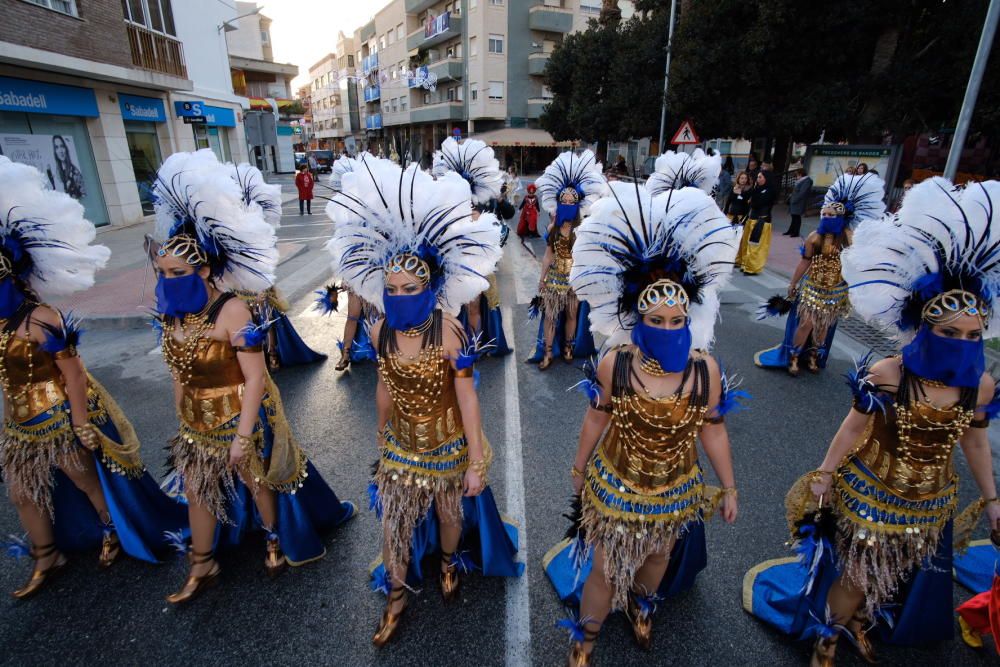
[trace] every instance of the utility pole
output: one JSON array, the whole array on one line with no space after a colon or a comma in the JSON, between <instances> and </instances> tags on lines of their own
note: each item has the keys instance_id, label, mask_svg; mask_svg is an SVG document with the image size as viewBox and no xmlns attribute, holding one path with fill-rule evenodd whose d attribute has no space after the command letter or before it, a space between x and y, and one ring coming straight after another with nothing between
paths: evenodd
<instances>
[{"instance_id":1,"label":"utility pole","mask_svg":"<svg viewBox=\"0 0 1000 667\"><path fill-rule=\"evenodd\" d=\"M949 180L954 181L970 125L983 76L985 71L1000 15L1000 0L991 0L987 13L972 69L944 171L944 177Z\"/></svg>"},{"instance_id":2,"label":"utility pole","mask_svg":"<svg viewBox=\"0 0 1000 667\"><path fill-rule=\"evenodd\" d=\"M669 76L672 42L674 31L676 11L676 0L671 0L671 7L669 23L668 39L666 49L666 59L661 118L659 137L659 148L660 154L664 154L664 144L665 126L667 111L667 98L669 83Z\"/></svg>"}]
</instances>

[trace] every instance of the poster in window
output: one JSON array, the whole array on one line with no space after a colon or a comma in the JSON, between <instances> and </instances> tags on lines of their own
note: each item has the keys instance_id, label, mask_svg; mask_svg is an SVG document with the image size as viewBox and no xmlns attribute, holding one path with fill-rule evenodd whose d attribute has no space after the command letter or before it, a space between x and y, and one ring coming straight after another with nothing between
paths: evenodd
<instances>
[{"instance_id":1,"label":"poster in window","mask_svg":"<svg viewBox=\"0 0 1000 667\"><path fill-rule=\"evenodd\" d=\"M86 197L86 190L78 156L73 137L61 135L27 134L0 134L0 153L13 161L33 166L43 173L52 189L66 193L78 200Z\"/></svg>"}]
</instances>

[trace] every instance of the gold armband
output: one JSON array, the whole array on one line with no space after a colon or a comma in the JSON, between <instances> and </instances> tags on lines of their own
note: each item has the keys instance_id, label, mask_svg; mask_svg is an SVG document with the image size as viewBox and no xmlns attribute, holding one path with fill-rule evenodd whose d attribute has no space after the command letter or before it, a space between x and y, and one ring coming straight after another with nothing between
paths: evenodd
<instances>
[{"instance_id":1,"label":"gold armband","mask_svg":"<svg viewBox=\"0 0 1000 667\"><path fill-rule=\"evenodd\" d=\"M578 469L574 466L571 466L571 476L575 478L576 477L582 477L584 476L584 472Z\"/></svg>"},{"instance_id":2,"label":"gold armband","mask_svg":"<svg viewBox=\"0 0 1000 667\"><path fill-rule=\"evenodd\" d=\"M234 439L239 446L241 450L245 455L250 453L254 450L253 443L253 438L243 435L237 434Z\"/></svg>"},{"instance_id":3,"label":"gold armband","mask_svg":"<svg viewBox=\"0 0 1000 667\"><path fill-rule=\"evenodd\" d=\"M455 377L460 378L465 378L474 377L474 366L470 366L465 368L455 370Z\"/></svg>"},{"instance_id":4,"label":"gold armband","mask_svg":"<svg viewBox=\"0 0 1000 667\"><path fill-rule=\"evenodd\" d=\"M79 357L78 352L76 346L70 345L65 348L54 353L53 357L56 361L69 359Z\"/></svg>"},{"instance_id":5,"label":"gold armband","mask_svg":"<svg viewBox=\"0 0 1000 667\"><path fill-rule=\"evenodd\" d=\"M256 344L258 345L246 346L247 345L239 346L234 346L234 350L237 352L250 353L258 353L263 351L263 344Z\"/></svg>"},{"instance_id":6,"label":"gold armband","mask_svg":"<svg viewBox=\"0 0 1000 667\"><path fill-rule=\"evenodd\" d=\"M89 423L88 424L79 426L73 426L74 433L86 449L93 451L99 447L100 443L100 435L96 428L93 424Z\"/></svg>"},{"instance_id":7,"label":"gold armband","mask_svg":"<svg viewBox=\"0 0 1000 667\"><path fill-rule=\"evenodd\" d=\"M473 470L481 479L484 486L487 484L488 462L484 459L480 459L478 460L470 461L469 465L469 469Z\"/></svg>"}]
</instances>

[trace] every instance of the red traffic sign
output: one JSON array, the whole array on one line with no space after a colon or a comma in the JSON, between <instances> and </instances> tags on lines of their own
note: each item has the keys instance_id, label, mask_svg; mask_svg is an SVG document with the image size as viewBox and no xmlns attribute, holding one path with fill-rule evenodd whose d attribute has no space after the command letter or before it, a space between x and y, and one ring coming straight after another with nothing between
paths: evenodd
<instances>
[{"instance_id":1,"label":"red traffic sign","mask_svg":"<svg viewBox=\"0 0 1000 667\"><path fill-rule=\"evenodd\" d=\"M674 145L697 144L701 143L690 121L685 120L678 129L671 140L670 143Z\"/></svg>"}]
</instances>

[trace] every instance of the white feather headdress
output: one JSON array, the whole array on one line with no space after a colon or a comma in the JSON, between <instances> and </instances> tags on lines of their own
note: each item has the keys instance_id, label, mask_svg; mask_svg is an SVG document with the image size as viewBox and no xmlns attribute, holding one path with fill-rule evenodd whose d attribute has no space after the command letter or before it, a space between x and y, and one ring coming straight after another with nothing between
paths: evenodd
<instances>
[{"instance_id":1,"label":"white feather headdress","mask_svg":"<svg viewBox=\"0 0 1000 667\"><path fill-rule=\"evenodd\" d=\"M372 162L380 159L366 151L362 151L357 157L343 156L334 161L331 167L331 171L327 182L330 188L338 193L342 188L342 181L344 174L354 171L360 167L363 161Z\"/></svg>"},{"instance_id":2,"label":"white feather headdress","mask_svg":"<svg viewBox=\"0 0 1000 667\"><path fill-rule=\"evenodd\" d=\"M997 308L1000 297L1000 183L993 181L971 184L959 191L946 179L935 177L916 185L907 193L894 225L877 218L869 218L858 227L851 247L842 254L844 279L851 285L851 304L864 319L896 327L904 339L910 338L920 324L924 305L936 296L949 290L960 289L976 294L989 308L991 315L984 337L1000 336L1000 313Z\"/></svg>"},{"instance_id":3,"label":"white feather headdress","mask_svg":"<svg viewBox=\"0 0 1000 667\"><path fill-rule=\"evenodd\" d=\"M885 213L886 208L884 203L885 187L881 178L875 174L869 172L862 175L841 174L828 189L824 196L824 206L834 203L840 203L844 205L846 210L845 218L853 228L867 220L881 220Z\"/></svg>"},{"instance_id":4,"label":"white feather headdress","mask_svg":"<svg viewBox=\"0 0 1000 667\"><path fill-rule=\"evenodd\" d=\"M669 278L682 285L690 298L689 315L691 321L692 343L695 348L708 349L713 340L713 332L720 305L718 293L730 277L738 245L738 233L709 195L696 188L686 188L652 196L639 185L612 182L610 195L596 202L576 232L570 281L577 296L590 304L591 330L609 336L609 346L627 342L631 330L638 321L637 302L642 291L658 279Z\"/></svg>"},{"instance_id":5,"label":"white feather headdress","mask_svg":"<svg viewBox=\"0 0 1000 667\"><path fill-rule=\"evenodd\" d=\"M372 163L365 161L362 169L344 175L342 192L334 197L333 204L337 209L334 236L326 246L333 258L333 273L348 283L352 290L368 302L382 308L386 269L392 258L400 254L412 253L427 263L431 271L429 284L443 310L453 314L489 286L487 276L493 273L501 256L499 227L493 215L485 214L472 221L469 184L457 174L449 173L436 180L413 163L404 170L390 161L379 160Z\"/></svg>"},{"instance_id":6,"label":"white feather headdress","mask_svg":"<svg viewBox=\"0 0 1000 667\"><path fill-rule=\"evenodd\" d=\"M10 262L13 275L24 281L42 297L67 295L93 286L95 272L105 266L112 253L104 245L91 245L96 236L95 226L85 217L84 207L69 195L49 189L45 176L34 167L14 162L0 154L0 253Z\"/></svg>"},{"instance_id":7,"label":"white feather headdress","mask_svg":"<svg viewBox=\"0 0 1000 667\"><path fill-rule=\"evenodd\" d=\"M267 184L261 171L256 167L247 163L242 163L238 165L227 163L232 177L242 191L244 204L248 206L256 205L260 207L266 221L277 229L280 225L282 213L281 186L277 184Z\"/></svg>"},{"instance_id":8,"label":"white feather headdress","mask_svg":"<svg viewBox=\"0 0 1000 667\"><path fill-rule=\"evenodd\" d=\"M655 162L655 169L646 182L646 189L653 195L686 187L695 187L709 194L717 183L721 168L721 154L706 155L700 148L694 150L692 154L669 151L659 156Z\"/></svg>"},{"instance_id":9,"label":"white feather headdress","mask_svg":"<svg viewBox=\"0 0 1000 667\"><path fill-rule=\"evenodd\" d=\"M440 177L449 172L455 172L470 183L472 203L484 205L492 200L500 197L503 180L498 161L495 157L493 149L480 140L466 139L461 144L451 136L442 143L441 149L435 152L432 172L435 177Z\"/></svg>"},{"instance_id":10,"label":"white feather headdress","mask_svg":"<svg viewBox=\"0 0 1000 667\"><path fill-rule=\"evenodd\" d=\"M210 148L193 153L181 152L169 156L158 172L153 188L157 238L162 242L181 233L194 237L209 259L208 264L214 277L226 287L261 292L274 283L278 256L274 227L265 220L263 209L258 206L248 207L244 201L244 192L234 179L230 167L219 162Z\"/></svg>"},{"instance_id":11,"label":"white feather headdress","mask_svg":"<svg viewBox=\"0 0 1000 667\"><path fill-rule=\"evenodd\" d=\"M579 154L569 151L563 153L547 166L542 176L535 181L538 196L542 207L551 215L555 215L557 208L559 196L565 189L570 188L577 190L581 215L587 215L590 206L608 192L608 184L603 175L602 168L592 151L585 150Z\"/></svg>"}]
</instances>

